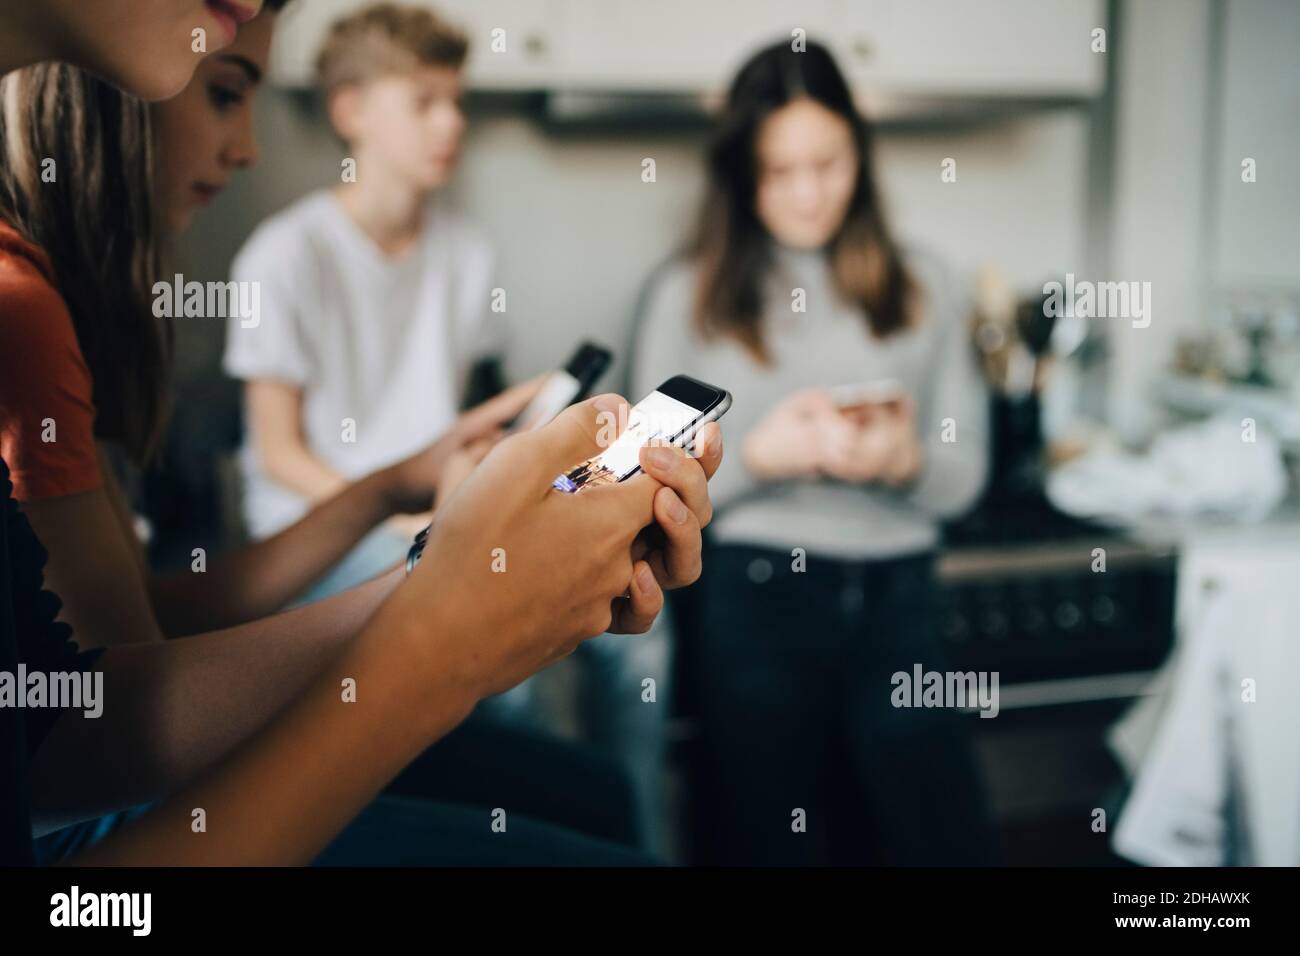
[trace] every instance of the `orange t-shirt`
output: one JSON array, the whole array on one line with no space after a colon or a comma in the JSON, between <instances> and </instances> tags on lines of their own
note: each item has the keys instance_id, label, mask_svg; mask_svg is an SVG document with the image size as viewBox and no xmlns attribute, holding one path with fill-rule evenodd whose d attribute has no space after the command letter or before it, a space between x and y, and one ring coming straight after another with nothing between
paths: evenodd
<instances>
[{"instance_id":1,"label":"orange t-shirt","mask_svg":"<svg viewBox=\"0 0 1300 956\"><path fill-rule=\"evenodd\" d=\"M58 290L49 258L8 224L0 220L0 454L10 469L14 498L21 501L69 495L102 486L93 428L95 415L91 375L80 350L68 308Z\"/></svg>"}]
</instances>

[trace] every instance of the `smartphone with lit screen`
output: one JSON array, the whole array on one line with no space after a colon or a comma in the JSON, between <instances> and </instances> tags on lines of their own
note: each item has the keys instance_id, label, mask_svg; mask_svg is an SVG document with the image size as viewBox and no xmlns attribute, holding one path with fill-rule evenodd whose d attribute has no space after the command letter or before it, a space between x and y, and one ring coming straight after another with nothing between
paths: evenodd
<instances>
[{"instance_id":1,"label":"smartphone with lit screen","mask_svg":"<svg viewBox=\"0 0 1300 956\"><path fill-rule=\"evenodd\" d=\"M571 404L583 399L608 368L612 359L611 351L590 342L583 342L563 367L550 373L530 402L506 428L511 433L528 431L546 424Z\"/></svg>"},{"instance_id":2,"label":"smartphone with lit screen","mask_svg":"<svg viewBox=\"0 0 1300 956\"><path fill-rule=\"evenodd\" d=\"M669 444L692 451L694 438L700 427L721 418L732 405L732 396L726 391L684 375L678 375L666 381L629 411L626 426L614 441L598 455L579 464L554 480L553 486L561 492L574 493L590 485L618 483L640 473L639 452L641 447L651 444Z\"/></svg>"}]
</instances>

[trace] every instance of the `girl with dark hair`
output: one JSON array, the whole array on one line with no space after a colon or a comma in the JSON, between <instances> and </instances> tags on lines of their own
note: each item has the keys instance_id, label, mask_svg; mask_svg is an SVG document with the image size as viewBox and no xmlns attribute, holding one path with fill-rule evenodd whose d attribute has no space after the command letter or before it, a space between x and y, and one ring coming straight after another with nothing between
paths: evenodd
<instances>
[{"instance_id":1,"label":"girl with dark hair","mask_svg":"<svg viewBox=\"0 0 1300 956\"><path fill-rule=\"evenodd\" d=\"M693 790L698 855L708 863L975 863L990 859L978 777L956 712L893 707L894 673L944 669L933 631L933 556L940 522L973 503L986 475L986 400L963 327L964 303L934 262L901 252L884 217L873 167L871 127L856 111L848 86L825 47L810 42L803 53L781 43L755 54L734 80L708 156L708 191L696 233L681 257L652 277L633 360L633 392L639 395L674 370L727 385L736 398L727 426L742 442L742 455L720 470L712 488L716 511L704 576L688 597L693 615L678 615L680 665L702 733Z\"/></svg>"}]
</instances>

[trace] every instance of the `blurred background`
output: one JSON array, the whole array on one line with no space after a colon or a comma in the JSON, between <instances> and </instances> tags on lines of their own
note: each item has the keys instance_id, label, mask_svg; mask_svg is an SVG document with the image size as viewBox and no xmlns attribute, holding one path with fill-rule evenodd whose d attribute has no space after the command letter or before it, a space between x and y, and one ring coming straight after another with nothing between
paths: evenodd
<instances>
[{"instance_id":1,"label":"blurred background","mask_svg":"<svg viewBox=\"0 0 1300 956\"><path fill-rule=\"evenodd\" d=\"M469 34L469 138L450 194L493 240L511 335L506 372L516 381L559 365L583 338L609 345L618 358L601 386L621 390L644 281L684 240L704 186L703 153L710 119L734 70L755 48L803 30L830 46L877 131L877 163L887 212L900 239L938 254L972 292L970 331L994 396L994 478L977 509L948 528L940 561L940 630L955 666L1001 673L1001 711L995 720L970 719L1006 863L1300 863L1300 695L1295 694L1300 528L1294 485L1300 428L1300 5L1290 0L681 0L436 0L431 6ZM342 155L311 86L311 63L327 23L363 4L350 0L293 3L278 26L272 80L258 102L261 157L198 221L181 254L186 278L220 279L255 224L309 191L336 182ZM239 389L219 371L225 324L196 320L177 324L180 377L171 448L155 475L154 556L165 565L202 539L219 546L240 536L231 454L240 433ZM642 785L656 790L648 826L659 852L689 861L690 699L674 700L666 755ZM1067 276L1151 283L1151 322L1041 320L1043 285ZM540 681L555 732L581 736L574 668L565 663ZM648 670L670 667L670 625L646 640ZM488 50L492 29L506 30L506 53ZM940 182L944 159L956 159L956 182ZM655 182L642 182L642 159L655 159ZM197 527L193 515L226 516Z\"/></svg>"}]
</instances>

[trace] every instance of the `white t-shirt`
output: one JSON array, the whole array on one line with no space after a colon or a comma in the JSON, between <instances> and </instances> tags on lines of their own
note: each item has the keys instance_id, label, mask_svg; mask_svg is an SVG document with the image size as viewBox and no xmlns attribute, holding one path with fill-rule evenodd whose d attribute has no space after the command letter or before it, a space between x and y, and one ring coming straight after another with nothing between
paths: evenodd
<instances>
[{"instance_id":1,"label":"white t-shirt","mask_svg":"<svg viewBox=\"0 0 1300 956\"><path fill-rule=\"evenodd\" d=\"M260 283L259 321L247 328L238 316L229 320L224 367L235 378L285 381L303 388L302 424L307 445L316 456L348 478L357 478L409 456L438 438L454 422L470 368L478 360L502 351L505 326L490 308L493 253L486 239L462 217L431 202L422 235L414 246L398 259L390 259L355 224L331 192L319 190L259 225L231 266L234 281ZM304 498L265 477L249 434L239 457L245 481L244 513L252 536L262 538L299 519L309 506Z\"/></svg>"}]
</instances>

